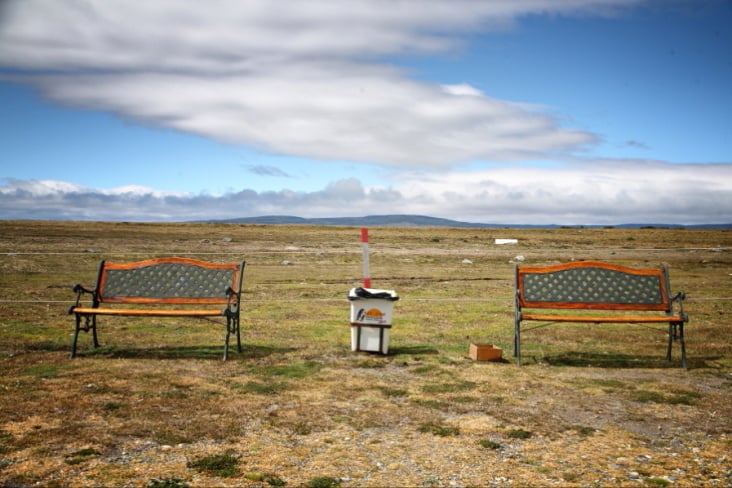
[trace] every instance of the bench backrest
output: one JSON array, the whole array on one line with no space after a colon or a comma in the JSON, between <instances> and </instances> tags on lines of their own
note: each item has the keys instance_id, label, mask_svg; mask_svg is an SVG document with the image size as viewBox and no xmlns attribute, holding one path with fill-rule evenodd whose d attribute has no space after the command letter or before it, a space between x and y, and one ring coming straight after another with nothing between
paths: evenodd
<instances>
[{"instance_id":1,"label":"bench backrest","mask_svg":"<svg viewBox=\"0 0 732 488\"><path fill-rule=\"evenodd\" d=\"M169 257L130 263L112 263L104 261L100 263L95 295L95 299L100 303L159 303L182 304L226 304L231 300L229 288L239 296L241 287L244 262L229 264L216 264L185 258Z\"/></svg>"},{"instance_id":2,"label":"bench backrest","mask_svg":"<svg viewBox=\"0 0 732 488\"><path fill-rule=\"evenodd\" d=\"M668 273L666 266L655 269L637 269L593 261L581 261L551 266L529 267L516 265L515 269L517 304L522 308L551 308L574 309L620 310L652 310L669 312L671 308Z\"/></svg>"}]
</instances>

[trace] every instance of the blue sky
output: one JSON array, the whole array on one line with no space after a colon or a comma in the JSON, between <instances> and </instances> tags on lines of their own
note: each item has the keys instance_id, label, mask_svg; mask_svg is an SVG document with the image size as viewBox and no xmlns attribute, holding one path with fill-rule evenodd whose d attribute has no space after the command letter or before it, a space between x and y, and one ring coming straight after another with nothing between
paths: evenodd
<instances>
[{"instance_id":1,"label":"blue sky","mask_svg":"<svg viewBox=\"0 0 732 488\"><path fill-rule=\"evenodd\" d=\"M0 5L0 218L161 221L216 219L278 214L319 217L412 213L476 222L507 224L729 223L732 215L732 2L721 0L313 0L195 2L157 0L146 5L120 0L9 0Z\"/></svg>"}]
</instances>

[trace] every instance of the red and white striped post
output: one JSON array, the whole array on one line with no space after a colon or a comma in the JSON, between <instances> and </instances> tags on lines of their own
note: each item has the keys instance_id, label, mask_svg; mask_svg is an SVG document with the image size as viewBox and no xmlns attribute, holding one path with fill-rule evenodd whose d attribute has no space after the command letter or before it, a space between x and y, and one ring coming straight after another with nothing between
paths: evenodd
<instances>
[{"instance_id":1,"label":"red and white striped post","mask_svg":"<svg viewBox=\"0 0 732 488\"><path fill-rule=\"evenodd\" d=\"M368 228L361 228L361 242L363 258L363 285L366 289L371 287L371 281L369 267L368 235Z\"/></svg>"}]
</instances>

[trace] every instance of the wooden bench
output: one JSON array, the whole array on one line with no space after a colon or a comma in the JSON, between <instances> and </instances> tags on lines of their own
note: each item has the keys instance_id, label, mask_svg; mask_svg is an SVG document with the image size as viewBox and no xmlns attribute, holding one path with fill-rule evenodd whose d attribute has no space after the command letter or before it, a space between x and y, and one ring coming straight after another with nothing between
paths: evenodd
<instances>
[{"instance_id":1,"label":"wooden bench","mask_svg":"<svg viewBox=\"0 0 732 488\"><path fill-rule=\"evenodd\" d=\"M75 358L79 331L92 332L94 347L99 347L97 336L97 316L183 317L202 318L220 316L226 317L226 334L223 359L228 357L229 339L232 334L236 335L238 349L241 353L240 324L240 300L242 279L245 262L230 264L215 264L185 258L169 257L130 263L112 263L101 260L95 289L89 289L77 283L72 290L77 294L76 303L69 308L68 313L75 315L75 328L70 356ZM91 294L91 306L82 306L81 301L85 294ZM211 305L223 305L224 309L211 307Z\"/></svg>"},{"instance_id":2,"label":"wooden bench","mask_svg":"<svg viewBox=\"0 0 732 488\"><path fill-rule=\"evenodd\" d=\"M683 311L684 292L680 292L671 297L668 270L666 266L654 269L637 269L593 261L584 261L550 266L534 267L515 265L515 282L516 286L515 305L514 356L521 365L521 323L527 321L552 323L559 322L652 324L669 323L666 359L671 360L672 340L680 341L682 367L687 368L684 338L684 325L688 318Z\"/></svg>"}]
</instances>

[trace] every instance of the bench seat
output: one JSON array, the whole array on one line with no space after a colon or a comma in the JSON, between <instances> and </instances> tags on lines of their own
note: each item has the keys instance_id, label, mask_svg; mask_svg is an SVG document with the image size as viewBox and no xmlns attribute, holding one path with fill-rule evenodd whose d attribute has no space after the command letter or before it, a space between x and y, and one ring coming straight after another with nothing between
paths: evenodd
<instances>
[{"instance_id":1,"label":"bench seat","mask_svg":"<svg viewBox=\"0 0 732 488\"><path fill-rule=\"evenodd\" d=\"M109 315L110 316L146 316L169 317L203 317L226 316L226 310L183 309L138 309L108 308L90 308L78 307L74 309L74 313L81 314Z\"/></svg>"},{"instance_id":2,"label":"bench seat","mask_svg":"<svg viewBox=\"0 0 732 488\"><path fill-rule=\"evenodd\" d=\"M664 316L652 315L644 316L640 315L634 316L621 315L615 316L600 316L586 315L582 316L576 315L556 315L544 314L522 313L522 320L542 321L551 322L599 323L667 323L670 321L684 321L683 317L679 315L673 316Z\"/></svg>"}]
</instances>

